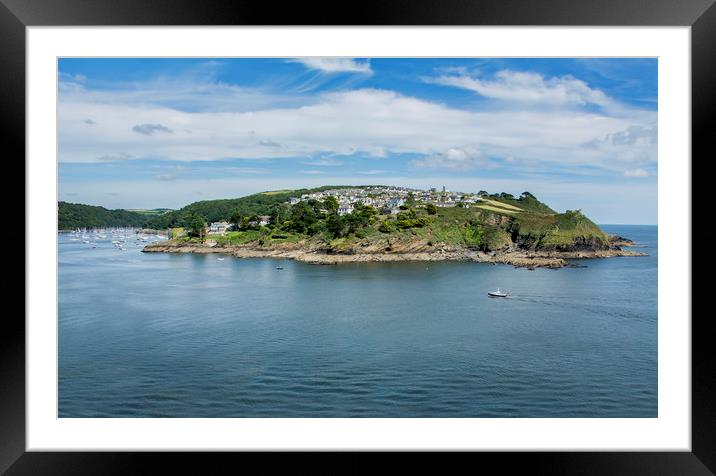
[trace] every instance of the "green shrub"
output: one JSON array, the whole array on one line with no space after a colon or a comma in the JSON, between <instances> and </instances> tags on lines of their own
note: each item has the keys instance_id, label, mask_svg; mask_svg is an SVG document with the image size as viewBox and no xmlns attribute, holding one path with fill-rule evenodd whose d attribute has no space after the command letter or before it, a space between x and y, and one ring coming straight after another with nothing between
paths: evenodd
<instances>
[{"instance_id":1,"label":"green shrub","mask_svg":"<svg viewBox=\"0 0 716 476\"><path fill-rule=\"evenodd\" d=\"M391 233L394 229L394 225L387 221L383 221L379 227L378 230L383 233Z\"/></svg>"}]
</instances>

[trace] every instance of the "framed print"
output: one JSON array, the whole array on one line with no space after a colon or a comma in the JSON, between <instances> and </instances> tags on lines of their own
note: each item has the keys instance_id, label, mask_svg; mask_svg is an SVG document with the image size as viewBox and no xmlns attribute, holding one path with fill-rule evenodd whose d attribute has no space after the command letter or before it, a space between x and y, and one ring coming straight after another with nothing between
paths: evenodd
<instances>
[{"instance_id":1,"label":"framed print","mask_svg":"<svg viewBox=\"0 0 716 476\"><path fill-rule=\"evenodd\" d=\"M9 473L140 472L146 461L164 461L168 452L295 451L471 451L499 463L569 473L710 474L716 466L713 450L713 378L705 316L692 311L692 155L703 154L713 104L715 7L708 1L600 4L496 2L361 6L349 21L328 10L316 17L244 4L200 8L182 1L170 10L131 2L2 2L3 130L26 167L26 319L8 318L3 357L2 469Z\"/></svg>"}]
</instances>

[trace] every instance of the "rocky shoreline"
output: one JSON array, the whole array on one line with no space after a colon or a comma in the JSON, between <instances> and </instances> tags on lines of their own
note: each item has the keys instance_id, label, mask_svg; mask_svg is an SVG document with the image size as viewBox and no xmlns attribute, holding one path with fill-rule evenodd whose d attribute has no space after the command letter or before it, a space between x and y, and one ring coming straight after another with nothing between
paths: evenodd
<instances>
[{"instance_id":1,"label":"rocky shoreline","mask_svg":"<svg viewBox=\"0 0 716 476\"><path fill-rule=\"evenodd\" d=\"M307 248L294 244L286 244L269 248L249 245L217 246L215 242L208 241L202 244L174 243L163 242L147 245L142 252L195 253L215 253L226 254L240 258L260 258L291 259L306 263L332 265L343 263L362 262L448 261L468 261L512 265L516 267L537 268L537 267L558 268L569 266L568 259L592 259L622 256L646 256L646 253L624 250L618 247L596 250L560 251L526 251L515 249L493 252L485 252L462 248L449 248L445 247L427 250L422 247L412 250L402 250L380 251L373 249L353 249L337 251L319 247Z\"/></svg>"}]
</instances>

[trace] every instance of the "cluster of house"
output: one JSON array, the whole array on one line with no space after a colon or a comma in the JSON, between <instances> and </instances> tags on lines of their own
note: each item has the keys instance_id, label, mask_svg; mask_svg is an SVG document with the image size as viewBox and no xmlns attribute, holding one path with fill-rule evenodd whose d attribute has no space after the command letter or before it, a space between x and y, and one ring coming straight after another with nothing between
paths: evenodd
<instances>
[{"instance_id":1,"label":"cluster of house","mask_svg":"<svg viewBox=\"0 0 716 476\"><path fill-rule=\"evenodd\" d=\"M344 215L352 213L356 204L370 205L380 210L390 210L390 214L396 214L401 211L400 207L409 199L426 204L431 203L439 207L449 207L460 206L467 207L483 200L478 194L448 191L443 185L441 192L435 188L423 190L400 187L377 187L351 188L333 189L301 195L300 197L291 197L288 202L292 205L312 199L322 201L331 196L335 197L339 202L338 213ZM212 222L207 229L208 234L223 234L231 229L232 225L228 221ZM260 216L260 225L265 227L269 222L269 216Z\"/></svg>"},{"instance_id":2,"label":"cluster of house","mask_svg":"<svg viewBox=\"0 0 716 476\"><path fill-rule=\"evenodd\" d=\"M212 222L207 228L207 234L217 234L222 235L231 229L233 225L225 220L220 222ZM264 226L268 225L270 217L268 216L259 216L259 225Z\"/></svg>"},{"instance_id":3,"label":"cluster of house","mask_svg":"<svg viewBox=\"0 0 716 476\"><path fill-rule=\"evenodd\" d=\"M425 203L431 203L439 207L469 206L482 200L478 195L470 193L450 192L444 186L440 192L435 187L428 190L421 190L399 187L366 187L360 188L334 189L300 195L302 197L291 197L288 202L293 205L302 201L313 199L321 201L330 196L335 197L339 202L338 214L343 215L351 213L358 202L364 205L370 205L380 210L389 210L393 214L399 213L400 207L409 199Z\"/></svg>"}]
</instances>

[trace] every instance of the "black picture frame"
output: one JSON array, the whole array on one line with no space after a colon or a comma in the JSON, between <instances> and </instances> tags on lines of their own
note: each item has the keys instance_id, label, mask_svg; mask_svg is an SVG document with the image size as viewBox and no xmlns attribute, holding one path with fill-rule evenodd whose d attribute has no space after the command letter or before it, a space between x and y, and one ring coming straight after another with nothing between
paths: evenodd
<instances>
[{"instance_id":1,"label":"black picture frame","mask_svg":"<svg viewBox=\"0 0 716 476\"><path fill-rule=\"evenodd\" d=\"M483 1L447 0L432 2L424 0L364 1L351 4L336 2L329 5L286 2L278 6L269 2L160 0L150 2L136 0L0 0L0 117L3 140L15 156L25 157L25 30L27 26L141 25L448 25L645 26L690 26L692 46L692 157L698 155L704 160L712 134L708 120L716 114L716 7L713 0L601 0L497 0ZM716 469L716 374L711 357L711 337L707 314L692 312L692 322L692 452L619 452L479 453L480 463L498 463L501 471L528 467L530 472L556 474L640 474L689 475L712 474ZM179 463L188 469L195 465L204 473L212 472L236 455L228 453L201 453L193 454L134 452L113 453L51 452L26 452L25 403L25 326L19 312L4 315L0 341L0 471L9 474L140 474L149 472L152 464Z\"/></svg>"}]
</instances>

